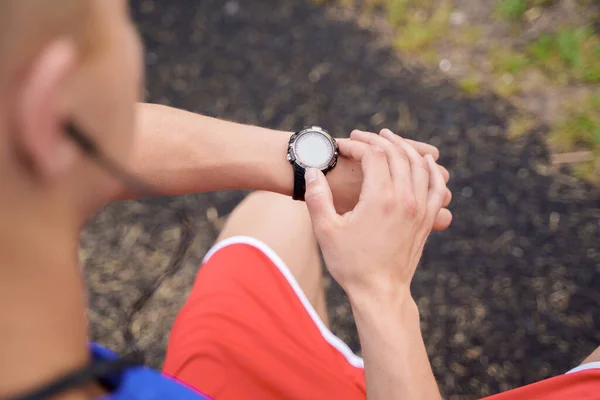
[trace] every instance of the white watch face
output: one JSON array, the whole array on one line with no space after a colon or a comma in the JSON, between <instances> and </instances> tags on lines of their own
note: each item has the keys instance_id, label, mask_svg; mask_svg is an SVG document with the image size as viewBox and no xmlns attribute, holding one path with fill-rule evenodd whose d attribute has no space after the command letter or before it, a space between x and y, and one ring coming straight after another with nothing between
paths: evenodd
<instances>
[{"instance_id":1,"label":"white watch face","mask_svg":"<svg viewBox=\"0 0 600 400\"><path fill-rule=\"evenodd\" d=\"M295 145L295 152L297 161L307 168L309 167L321 169L325 169L333 157L335 152L332 142L324 135L322 133L314 131L308 131L308 132L301 134L298 138Z\"/></svg>"}]
</instances>

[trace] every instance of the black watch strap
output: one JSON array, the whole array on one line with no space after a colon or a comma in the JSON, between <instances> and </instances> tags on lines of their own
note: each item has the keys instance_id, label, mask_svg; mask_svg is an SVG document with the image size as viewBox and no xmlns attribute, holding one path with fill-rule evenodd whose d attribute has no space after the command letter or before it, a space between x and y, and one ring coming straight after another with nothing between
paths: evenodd
<instances>
[{"instance_id":1,"label":"black watch strap","mask_svg":"<svg viewBox=\"0 0 600 400\"><path fill-rule=\"evenodd\" d=\"M306 186L305 175L305 169L296 163L293 164L294 174L293 199L298 200L304 201L305 197Z\"/></svg>"}]
</instances>

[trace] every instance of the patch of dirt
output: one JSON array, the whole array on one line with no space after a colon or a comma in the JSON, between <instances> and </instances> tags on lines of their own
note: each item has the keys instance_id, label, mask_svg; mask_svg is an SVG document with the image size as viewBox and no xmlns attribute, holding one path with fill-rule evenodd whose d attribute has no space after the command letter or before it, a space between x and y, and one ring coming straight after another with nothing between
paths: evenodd
<instances>
[{"instance_id":1,"label":"patch of dirt","mask_svg":"<svg viewBox=\"0 0 600 400\"><path fill-rule=\"evenodd\" d=\"M500 18L494 12L497 1L461 0L452 0L453 8L448 32L440 32L439 37L433 45L414 53L402 54L405 64L419 65L435 63L446 76L457 81L464 79L475 80L482 90L495 91L498 86L515 85L518 91L507 96L501 92L497 92L524 114L528 114L541 124L553 125L564 117L570 106L579 102L591 94L599 85L576 83L558 84L540 71L526 71L523 75L517 76L511 73L495 73L490 54L498 50L513 51L523 51L526 45L546 33L554 33L565 27L593 26L595 21L600 19L600 8L587 1L565 0L558 0L545 7L538 6L528 10L523 21L512 21ZM374 12L364 13L365 1L357 0L352 3L352 7L330 7L330 14L341 16L348 20L355 20L363 27L378 33L389 45L393 45L396 38L403 35L402 27L397 33L388 22L385 10L379 9ZM434 60L423 57L435 54Z\"/></svg>"}]
</instances>

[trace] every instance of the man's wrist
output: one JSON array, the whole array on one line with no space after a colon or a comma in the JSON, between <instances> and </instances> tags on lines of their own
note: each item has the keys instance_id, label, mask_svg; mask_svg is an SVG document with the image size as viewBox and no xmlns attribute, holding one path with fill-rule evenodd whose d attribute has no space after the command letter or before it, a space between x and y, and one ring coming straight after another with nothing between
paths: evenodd
<instances>
[{"instance_id":1,"label":"man's wrist","mask_svg":"<svg viewBox=\"0 0 600 400\"><path fill-rule=\"evenodd\" d=\"M406 313L418 316L418 308L410 292L410 287L407 285L399 285L394 287L380 288L354 288L346 290L352 307L355 313L369 313L373 312L378 313L384 313L388 310L393 313Z\"/></svg>"},{"instance_id":2,"label":"man's wrist","mask_svg":"<svg viewBox=\"0 0 600 400\"><path fill-rule=\"evenodd\" d=\"M408 294L401 290L395 295L381 296L376 293L361 292L360 294L349 294L350 302L353 314L362 342L365 332L369 332L377 337L388 337L392 332L399 337L408 337L415 334L417 331L420 336L420 316L418 308L413 298Z\"/></svg>"},{"instance_id":3,"label":"man's wrist","mask_svg":"<svg viewBox=\"0 0 600 400\"><path fill-rule=\"evenodd\" d=\"M266 190L289 196L293 195L294 175L293 169L286 157L289 140L292 133L283 131L273 131L265 138L268 142L266 145L265 161L268 160L269 166L265 167Z\"/></svg>"},{"instance_id":4,"label":"man's wrist","mask_svg":"<svg viewBox=\"0 0 600 400\"><path fill-rule=\"evenodd\" d=\"M265 151L263 155L265 161L270 165L263 170L265 182L265 186L262 190L267 190L289 196L292 196L294 187L294 171L292 166L287 159L287 152L290 138L293 132L279 131L273 131L265 129L269 134L261 136L265 143L264 147ZM361 187L347 177L343 178L340 170L344 168L350 168L345 165L353 162L342 157L339 157L338 166L328 173L326 177L330 184L333 192L337 192L338 186L344 186L343 189L351 193L353 186ZM358 192L355 197L358 198ZM344 209L344 212L349 211Z\"/></svg>"}]
</instances>

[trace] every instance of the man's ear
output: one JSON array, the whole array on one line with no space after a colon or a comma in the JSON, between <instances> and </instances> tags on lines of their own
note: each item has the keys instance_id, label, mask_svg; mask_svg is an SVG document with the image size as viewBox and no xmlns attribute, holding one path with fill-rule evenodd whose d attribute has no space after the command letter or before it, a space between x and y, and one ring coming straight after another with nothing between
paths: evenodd
<instances>
[{"instance_id":1,"label":"man's ear","mask_svg":"<svg viewBox=\"0 0 600 400\"><path fill-rule=\"evenodd\" d=\"M24 161L37 177L46 180L56 180L66 173L73 165L78 155L77 148L68 138L65 134L64 128L69 117L67 106L67 98L70 79L75 70L76 56L76 46L71 40L61 39L52 42L44 48L32 62L16 89L14 107L12 130L13 140L19 153Z\"/></svg>"}]
</instances>

